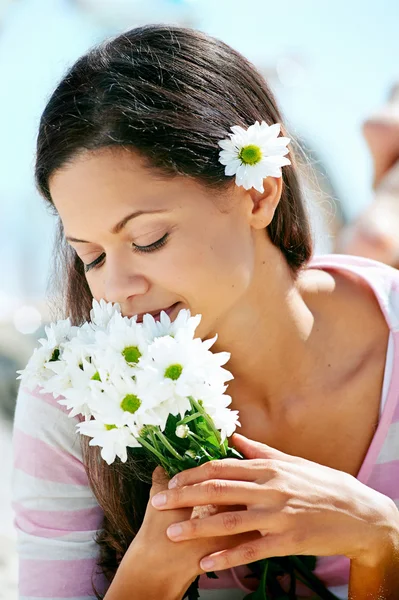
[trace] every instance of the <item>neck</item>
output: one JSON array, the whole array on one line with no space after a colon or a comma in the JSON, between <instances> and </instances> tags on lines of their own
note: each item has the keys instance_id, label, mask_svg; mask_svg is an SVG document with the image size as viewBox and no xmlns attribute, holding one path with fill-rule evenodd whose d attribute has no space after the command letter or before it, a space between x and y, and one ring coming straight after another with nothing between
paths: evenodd
<instances>
[{"instance_id":1,"label":"neck","mask_svg":"<svg viewBox=\"0 0 399 600\"><path fill-rule=\"evenodd\" d=\"M215 352L226 351L231 352L231 357L225 368L232 372L234 379L229 384L227 393L235 399L242 389L251 395L251 403L260 404L270 410L281 404L283 398L292 398L308 385L315 367L320 359L319 345L320 334L317 318L307 303L306 296L312 297L312 275L306 286L302 275L295 280L280 252L274 246L271 250L273 260L265 260L262 256L255 266L254 284L240 302L215 328L219 338L211 350Z\"/></svg>"}]
</instances>

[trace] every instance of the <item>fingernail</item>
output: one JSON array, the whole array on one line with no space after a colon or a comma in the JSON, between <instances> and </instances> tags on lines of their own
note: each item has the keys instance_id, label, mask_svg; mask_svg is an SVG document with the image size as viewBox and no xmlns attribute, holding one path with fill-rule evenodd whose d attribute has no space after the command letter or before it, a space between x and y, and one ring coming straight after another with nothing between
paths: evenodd
<instances>
[{"instance_id":1,"label":"fingernail","mask_svg":"<svg viewBox=\"0 0 399 600\"><path fill-rule=\"evenodd\" d=\"M168 488L171 489L177 487L178 483L178 479L175 477L168 482Z\"/></svg>"},{"instance_id":2,"label":"fingernail","mask_svg":"<svg viewBox=\"0 0 399 600\"><path fill-rule=\"evenodd\" d=\"M161 493L156 495L152 498L152 505L155 507L159 507L165 504L167 500L166 495Z\"/></svg>"},{"instance_id":3,"label":"fingernail","mask_svg":"<svg viewBox=\"0 0 399 600\"><path fill-rule=\"evenodd\" d=\"M215 561L211 559L207 558L208 559L203 559L200 563L200 567L205 571L209 570L214 567L215 563Z\"/></svg>"},{"instance_id":4,"label":"fingernail","mask_svg":"<svg viewBox=\"0 0 399 600\"><path fill-rule=\"evenodd\" d=\"M168 527L167 531L167 535L170 537L178 537L182 534L183 530L182 526L178 524L175 524Z\"/></svg>"}]
</instances>

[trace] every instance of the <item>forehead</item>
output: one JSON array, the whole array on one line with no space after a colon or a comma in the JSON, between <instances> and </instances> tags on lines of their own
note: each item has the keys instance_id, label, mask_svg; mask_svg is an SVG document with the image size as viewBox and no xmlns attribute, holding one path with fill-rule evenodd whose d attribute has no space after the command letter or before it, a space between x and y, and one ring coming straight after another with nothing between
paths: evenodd
<instances>
[{"instance_id":1,"label":"forehead","mask_svg":"<svg viewBox=\"0 0 399 600\"><path fill-rule=\"evenodd\" d=\"M54 173L49 182L50 193L56 209L62 221L66 234L83 239L93 239L134 211L139 210L163 210L174 211L180 215L211 211L217 213L220 202L215 203L214 195L194 178L181 175L167 177L158 170L151 168L140 155L133 151L121 148L108 148L82 153Z\"/></svg>"},{"instance_id":2,"label":"forehead","mask_svg":"<svg viewBox=\"0 0 399 600\"><path fill-rule=\"evenodd\" d=\"M104 200L112 199L114 203L127 196L132 200L148 196L150 192L162 190L167 193L169 186L174 180L159 176L157 171L146 166L144 159L134 152L118 148L107 148L99 150L82 153L75 157L51 176L49 183L50 192L56 208L66 208L70 203L79 204L81 200L86 203L94 202L98 205Z\"/></svg>"}]
</instances>

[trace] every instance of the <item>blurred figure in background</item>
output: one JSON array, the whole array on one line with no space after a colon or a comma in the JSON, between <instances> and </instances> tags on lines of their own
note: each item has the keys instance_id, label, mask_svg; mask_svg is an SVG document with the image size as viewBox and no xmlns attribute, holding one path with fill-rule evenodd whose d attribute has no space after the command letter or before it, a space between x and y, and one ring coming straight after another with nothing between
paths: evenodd
<instances>
[{"instance_id":1,"label":"blurred figure in background","mask_svg":"<svg viewBox=\"0 0 399 600\"><path fill-rule=\"evenodd\" d=\"M336 252L357 255L375 259L399 269L399 83L396 83L391 91L387 104L367 119L363 125L363 132L372 156L374 168L373 188L375 192L373 201L360 215L354 223L343 230L341 234L337 239Z\"/></svg>"}]
</instances>

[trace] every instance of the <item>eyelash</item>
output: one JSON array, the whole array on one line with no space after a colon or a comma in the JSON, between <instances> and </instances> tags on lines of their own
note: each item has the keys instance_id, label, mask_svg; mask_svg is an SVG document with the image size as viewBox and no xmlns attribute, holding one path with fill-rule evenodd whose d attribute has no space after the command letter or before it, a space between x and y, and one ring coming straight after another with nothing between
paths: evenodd
<instances>
[{"instance_id":1,"label":"eyelash","mask_svg":"<svg viewBox=\"0 0 399 600\"><path fill-rule=\"evenodd\" d=\"M167 232L161 239L147 246L138 246L132 243L132 251L143 254L153 252L159 249L166 244L169 235ZM106 255L103 252L99 257L92 262L88 264L84 264L84 269L86 273L94 268L98 268L103 262Z\"/></svg>"}]
</instances>

